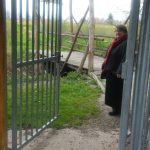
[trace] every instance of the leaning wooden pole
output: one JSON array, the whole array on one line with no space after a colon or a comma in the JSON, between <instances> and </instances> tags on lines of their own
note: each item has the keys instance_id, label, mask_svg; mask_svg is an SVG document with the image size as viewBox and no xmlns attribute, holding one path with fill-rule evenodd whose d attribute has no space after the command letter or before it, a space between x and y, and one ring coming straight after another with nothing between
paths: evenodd
<instances>
[{"instance_id":1,"label":"leaning wooden pole","mask_svg":"<svg viewBox=\"0 0 150 150\"><path fill-rule=\"evenodd\" d=\"M0 150L6 150L7 148L7 136L6 119L6 81L5 83L6 79L6 26L5 9L5 0L0 0Z\"/></svg>"},{"instance_id":2,"label":"leaning wooden pole","mask_svg":"<svg viewBox=\"0 0 150 150\"><path fill-rule=\"evenodd\" d=\"M89 7L88 7L85 13L83 18L82 19L79 27L75 36L74 41L68 55L61 69L62 72L64 68L69 59L74 48L75 44L77 40L77 38L81 29L82 26L84 22L86 17L89 10Z\"/></svg>"},{"instance_id":3,"label":"leaning wooden pole","mask_svg":"<svg viewBox=\"0 0 150 150\"><path fill-rule=\"evenodd\" d=\"M94 33L95 29L94 16L94 1L93 0L89 0L89 7L90 17L89 21L90 19L89 23L90 21L89 26L89 48L88 63L88 70L89 74L91 72L93 72L94 58L93 60L94 55L93 57L94 43Z\"/></svg>"},{"instance_id":4,"label":"leaning wooden pole","mask_svg":"<svg viewBox=\"0 0 150 150\"><path fill-rule=\"evenodd\" d=\"M89 43L86 48L86 50L84 54L79 67L77 71L80 72L82 71L83 67L87 57L89 49Z\"/></svg>"}]
</instances>

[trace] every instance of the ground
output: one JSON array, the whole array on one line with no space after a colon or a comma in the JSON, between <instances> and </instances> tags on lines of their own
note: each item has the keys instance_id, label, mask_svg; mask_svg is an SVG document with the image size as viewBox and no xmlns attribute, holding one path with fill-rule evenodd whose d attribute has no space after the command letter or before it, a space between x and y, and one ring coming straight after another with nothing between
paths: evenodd
<instances>
[{"instance_id":1,"label":"ground","mask_svg":"<svg viewBox=\"0 0 150 150\"><path fill-rule=\"evenodd\" d=\"M23 150L118 150L118 146L119 126L119 117L113 117L108 115L108 112L112 110L104 104L104 96L103 94L99 100L100 102L100 106L102 110L102 113L99 119L93 120L89 120L89 124L80 127L72 128L66 128L58 130L52 129L48 129L42 133L39 137L35 138L31 143L23 148Z\"/></svg>"}]
</instances>

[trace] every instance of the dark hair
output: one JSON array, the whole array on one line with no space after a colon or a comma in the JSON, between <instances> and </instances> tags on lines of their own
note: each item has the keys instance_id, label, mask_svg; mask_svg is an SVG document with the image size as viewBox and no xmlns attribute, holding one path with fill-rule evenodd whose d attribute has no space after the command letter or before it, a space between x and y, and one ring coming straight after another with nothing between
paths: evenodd
<instances>
[{"instance_id":1,"label":"dark hair","mask_svg":"<svg viewBox=\"0 0 150 150\"><path fill-rule=\"evenodd\" d=\"M117 25L116 28L117 30L123 32L127 34L127 30L126 26L122 25Z\"/></svg>"}]
</instances>

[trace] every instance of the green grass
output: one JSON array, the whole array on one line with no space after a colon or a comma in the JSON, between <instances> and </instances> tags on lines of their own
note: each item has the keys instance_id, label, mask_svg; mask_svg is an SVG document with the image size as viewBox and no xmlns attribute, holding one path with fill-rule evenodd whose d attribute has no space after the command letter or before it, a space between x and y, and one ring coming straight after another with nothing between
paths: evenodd
<instances>
[{"instance_id":1,"label":"green grass","mask_svg":"<svg viewBox=\"0 0 150 150\"><path fill-rule=\"evenodd\" d=\"M70 127L71 126L75 126L82 125L86 120L97 117L100 115L100 108L99 108L97 100L100 94L100 89L97 88L93 81L86 76L75 72L71 72L68 76L61 78L60 85L60 108L59 117L57 121L56 120L52 126L52 127L56 128L60 128L66 125ZM53 97L54 95L53 90L51 95L50 93L51 92L48 92L48 96L49 98L47 104L46 101L46 97L47 93L45 85L42 89L41 83L38 89L37 86L36 82L35 82L33 91L31 85L29 81L28 90L28 95L26 93L27 88L25 82L23 82L22 87L22 105L20 105L20 94L19 89L20 89L20 85L18 82L17 107L18 108L17 115L17 122L18 128L20 123L21 123L23 128L31 126L35 128L35 127L39 127L46 123L49 119L53 117L54 114L50 112L50 107L49 107L51 102L53 103L50 99L51 96ZM8 109L8 126L11 127L12 115L12 93L11 82L9 81L7 86L8 90L8 94L7 95L8 99L7 103ZM22 107L22 112L21 114L20 106ZM38 121L36 121L36 116L38 116ZM27 95L28 97L28 102L26 101ZM42 96L43 97L43 101L41 101ZM22 117L22 121L21 122L20 117ZM53 111L54 106L51 110L53 112ZM33 95L34 93L34 97L32 97ZM28 103L28 107L26 107L27 105Z\"/></svg>"},{"instance_id":2,"label":"green grass","mask_svg":"<svg viewBox=\"0 0 150 150\"><path fill-rule=\"evenodd\" d=\"M61 82L60 105L60 112L59 119L51 126L54 127L59 128L65 125L72 127L82 125L86 120L97 117L100 115L100 108L99 108L97 100L99 95L100 95L100 90L97 88L93 88L91 85L93 84L92 80L87 78L87 77L82 75L75 72L71 72L67 77L63 78L62 78Z\"/></svg>"}]
</instances>

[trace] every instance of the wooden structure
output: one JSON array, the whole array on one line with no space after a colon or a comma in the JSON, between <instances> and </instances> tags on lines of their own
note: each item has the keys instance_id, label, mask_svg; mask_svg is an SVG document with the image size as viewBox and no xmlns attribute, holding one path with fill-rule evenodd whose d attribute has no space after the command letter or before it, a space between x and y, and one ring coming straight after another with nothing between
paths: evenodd
<instances>
[{"instance_id":1,"label":"wooden structure","mask_svg":"<svg viewBox=\"0 0 150 150\"><path fill-rule=\"evenodd\" d=\"M7 148L7 137L6 120L6 81L5 83L6 79L6 25L5 20L6 22L5 15L5 0L0 0L0 150L6 150Z\"/></svg>"},{"instance_id":2,"label":"wooden structure","mask_svg":"<svg viewBox=\"0 0 150 150\"><path fill-rule=\"evenodd\" d=\"M88 12L89 10L90 16L89 31L89 35L88 39L89 37L88 43L86 47L86 51L84 56L82 60L79 68L78 71L81 71L83 65L85 61L87 56L88 56L88 69L89 71L87 72L92 72L93 70L93 57L94 41L94 31L95 27L94 20L94 2L93 0L89 0L89 6L86 11L82 19L77 31L75 35L75 37L71 37L72 39L72 46L69 53L68 54L68 55L65 60L63 65L61 71L63 70L70 57L76 43L78 37L81 30L81 28L84 22ZM73 18L72 7L72 0L70 0L70 6L69 4L70 12L70 29L72 34L74 33L73 30L73 20L74 16Z\"/></svg>"}]
</instances>

